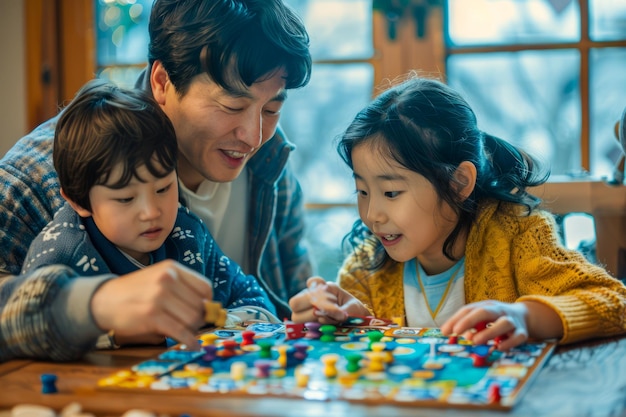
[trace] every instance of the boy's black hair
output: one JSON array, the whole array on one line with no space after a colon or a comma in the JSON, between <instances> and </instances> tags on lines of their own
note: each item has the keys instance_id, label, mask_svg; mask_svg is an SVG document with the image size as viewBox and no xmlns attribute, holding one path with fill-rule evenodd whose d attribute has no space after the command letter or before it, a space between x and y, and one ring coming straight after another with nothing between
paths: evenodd
<instances>
[{"instance_id":1,"label":"boy's black hair","mask_svg":"<svg viewBox=\"0 0 626 417\"><path fill-rule=\"evenodd\" d=\"M145 165L150 173L158 178L165 177L176 169L177 143L173 125L152 97L140 90L126 90L96 78L85 84L61 114L56 127L53 152L53 162L59 178L60 185L67 197L86 210L91 210L89 192L93 186L105 184L110 187L121 188L125 186L134 178L142 180L137 174L137 168ZM124 165L124 170L120 179L114 184L107 184L113 168L121 161Z\"/></svg>"}]
</instances>

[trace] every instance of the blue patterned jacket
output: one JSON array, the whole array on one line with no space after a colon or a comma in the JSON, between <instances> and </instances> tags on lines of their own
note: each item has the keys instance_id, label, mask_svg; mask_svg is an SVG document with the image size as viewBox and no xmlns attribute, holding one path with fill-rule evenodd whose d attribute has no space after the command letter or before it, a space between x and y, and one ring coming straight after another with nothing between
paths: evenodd
<instances>
[{"instance_id":1,"label":"blue patterned jacket","mask_svg":"<svg viewBox=\"0 0 626 417\"><path fill-rule=\"evenodd\" d=\"M259 285L255 277L244 274L240 267L223 254L201 220L191 213L187 208L180 206L174 228L162 246L151 254L153 263L168 259L173 259L208 278L212 283L214 301L219 301L226 309L233 309L245 306L260 306L275 314L275 310L266 293ZM43 266L61 264L69 266L82 276L95 276L105 274L125 275L140 269L121 253L99 230L91 218L81 218L67 203L55 215L53 221L46 226L31 245L21 273L26 274Z\"/></svg>"}]
</instances>

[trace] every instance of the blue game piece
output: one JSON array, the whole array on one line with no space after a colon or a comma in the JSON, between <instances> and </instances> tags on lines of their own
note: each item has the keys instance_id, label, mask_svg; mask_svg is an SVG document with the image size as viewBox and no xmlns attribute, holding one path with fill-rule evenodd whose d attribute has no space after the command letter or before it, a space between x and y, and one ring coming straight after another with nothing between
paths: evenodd
<instances>
[{"instance_id":1,"label":"blue game piece","mask_svg":"<svg viewBox=\"0 0 626 417\"><path fill-rule=\"evenodd\" d=\"M41 376L42 388L42 393L45 394L57 393L58 391L56 385L57 376L54 374L42 374Z\"/></svg>"}]
</instances>

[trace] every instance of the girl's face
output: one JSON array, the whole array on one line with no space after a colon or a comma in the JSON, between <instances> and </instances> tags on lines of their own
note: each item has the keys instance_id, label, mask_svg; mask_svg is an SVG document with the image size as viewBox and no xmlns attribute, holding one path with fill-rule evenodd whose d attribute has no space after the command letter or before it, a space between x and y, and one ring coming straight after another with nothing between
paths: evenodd
<instances>
[{"instance_id":1,"label":"girl's face","mask_svg":"<svg viewBox=\"0 0 626 417\"><path fill-rule=\"evenodd\" d=\"M78 213L83 217L92 216L95 223L103 235L121 250L144 264L149 261L149 253L159 248L172 231L177 217L178 207L178 190L177 175L175 170L163 178L156 178L150 173L145 165L137 168L137 175L146 182L141 182L135 176L128 185L120 189L111 188L107 184L114 184L121 177L123 166L120 162L112 171L108 183L103 185L95 185L90 191L91 212Z\"/></svg>"},{"instance_id":2,"label":"girl's face","mask_svg":"<svg viewBox=\"0 0 626 417\"><path fill-rule=\"evenodd\" d=\"M379 147L363 143L352 149L352 159L358 199L359 217L378 238L391 258L399 262L404 262L416 258L426 267L431 270L450 267L450 261L443 254L442 250L444 242L457 223L458 218L450 206L444 202L440 202L433 185L423 176L402 166L384 154Z\"/></svg>"}]
</instances>

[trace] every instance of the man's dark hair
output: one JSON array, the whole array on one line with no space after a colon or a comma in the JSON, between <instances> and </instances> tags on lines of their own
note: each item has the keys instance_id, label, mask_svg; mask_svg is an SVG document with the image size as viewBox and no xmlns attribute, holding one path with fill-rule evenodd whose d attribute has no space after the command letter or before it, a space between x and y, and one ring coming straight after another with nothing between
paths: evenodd
<instances>
[{"instance_id":1,"label":"man's dark hair","mask_svg":"<svg viewBox=\"0 0 626 417\"><path fill-rule=\"evenodd\" d=\"M156 0L152 9L149 26L150 41L149 48L149 62L160 61L180 96L185 95L192 80L198 74L207 73L211 80L227 91L241 91L254 83L272 77L278 70L285 69L286 89L300 88L310 81L312 62L309 50L309 37L301 20L291 8L279 0Z\"/></svg>"}]
</instances>

